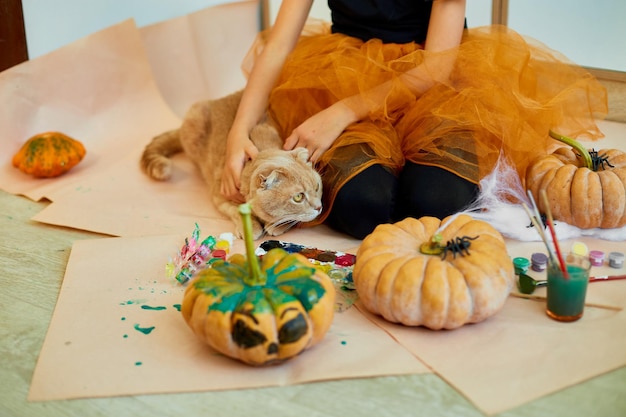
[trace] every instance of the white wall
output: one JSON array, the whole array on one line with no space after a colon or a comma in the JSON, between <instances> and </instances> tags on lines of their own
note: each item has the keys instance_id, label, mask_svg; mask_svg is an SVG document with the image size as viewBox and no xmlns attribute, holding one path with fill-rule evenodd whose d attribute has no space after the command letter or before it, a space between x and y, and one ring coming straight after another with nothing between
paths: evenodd
<instances>
[{"instance_id":1,"label":"white wall","mask_svg":"<svg viewBox=\"0 0 626 417\"><path fill-rule=\"evenodd\" d=\"M29 57L34 58L97 31L130 18L134 18L138 26L143 26L187 14L214 5L232 2L237 0L22 0Z\"/></svg>"},{"instance_id":2,"label":"white wall","mask_svg":"<svg viewBox=\"0 0 626 417\"><path fill-rule=\"evenodd\" d=\"M592 67L626 71L626 0L509 0L509 9L508 26L519 32L541 41L550 47L562 53L577 64Z\"/></svg>"},{"instance_id":3,"label":"white wall","mask_svg":"<svg viewBox=\"0 0 626 417\"><path fill-rule=\"evenodd\" d=\"M509 0L508 26L522 34L539 40L548 46L562 53L571 60L581 65L622 71L626 71L626 0ZM469 27L483 26L491 23L491 0L467 0L467 21ZM330 13L326 5L326 0L315 0L312 15L318 18L330 20ZM281 0L269 0L271 21L273 21Z\"/></svg>"},{"instance_id":4,"label":"white wall","mask_svg":"<svg viewBox=\"0 0 626 417\"><path fill-rule=\"evenodd\" d=\"M626 0L509 0L509 26L521 33L532 37L561 52L575 62L586 66L626 71ZM131 17L135 19L138 26L142 26L193 12L214 5L238 0L23 0L29 56L33 58L101 29ZM491 24L491 0L467 0L467 24L471 27ZM322 19L331 20L326 0L314 0L312 16ZM270 18L272 22L280 4L280 0L269 0Z\"/></svg>"}]
</instances>

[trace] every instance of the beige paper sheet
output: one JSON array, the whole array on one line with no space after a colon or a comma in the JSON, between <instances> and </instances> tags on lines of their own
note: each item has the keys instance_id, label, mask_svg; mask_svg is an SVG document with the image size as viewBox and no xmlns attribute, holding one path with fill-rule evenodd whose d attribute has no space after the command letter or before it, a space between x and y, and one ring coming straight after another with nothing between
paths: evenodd
<instances>
[{"instance_id":1,"label":"beige paper sheet","mask_svg":"<svg viewBox=\"0 0 626 417\"><path fill-rule=\"evenodd\" d=\"M163 262L180 248L180 239L190 233L196 221L204 233L229 231L230 224L215 211L194 168L183 156L175 157L175 177L168 183L153 182L140 173L137 164L140 152L153 135L178 125L185 102L222 92L205 80L220 79L219 86L228 81L210 74L240 74L238 65L212 65L211 57L225 42L244 43L255 29L245 25L208 25L233 10L226 6L140 29L131 21L123 22L39 58L0 73L0 188L35 199L47 198L54 201L34 220L124 237L75 244L55 313L34 376L30 399L67 398L176 391L179 385L162 380L191 364L170 345L155 351L153 346L162 346L165 332L181 335L186 329L171 306L178 296L169 284L151 278L162 273ZM589 308L581 321L563 326L546 318L540 301L511 298L502 312L486 322L451 332L434 332L379 323L411 353L421 359L480 408L490 413L504 410L625 364L624 312ZM60 130L85 142L88 157L68 174L53 180L35 180L10 167L10 157L30 135L47 130ZM287 375L267 377L274 384L366 375L372 362L319 373L316 366L299 365L338 339L335 327L346 328L353 340L340 348L375 342L395 353L397 347L352 310L339 318L327 341L289 365ZM345 252L359 244L322 227L290 231L280 239ZM622 305L626 281L591 284L590 301ZM374 369L373 374L395 373L397 368L425 371L414 358L398 353L402 367L392 360ZM238 382L237 372L228 372L229 382L215 387L206 381L185 385L185 390L224 389L248 385ZM609 137L596 145L619 143L626 135L625 126L606 122L601 125ZM212 30L232 29L236 33L218 43L185 48L188 44L216 35ZM256 2L243 2L229 21L250 22L252 12L256 15ZM530 255L541 243L508 242L512 254ZM163 311L144 311L136 304L119 304L136 300L167 306ZM187 337L186 356L207 354ZM568 370L564 375L550 355L563 353ZM154 332L145 336L132 328L133 324L156 325ZM624 242L605 242L605 248L626 252ZM76 373L63 375L63 384L59 383L60 366L70 366ZM109 359L112 366L103 366L99 358L113 358L108 352L120 352L120 359ZM263 385L267 374L280 371L261 371L254 383ZM235 367L229 362L214 365L215 356L205 366ZM176 361L167 370L155 362L165 360ZM190 68L181 74L173 59ZM580 353L584 360L573 362L574 353ZM92 374L81 373L81 366L87 366ZM230 79L234 91L240 78ZM82 282L91 282L91 276L100 277L90 286ZM101 269L110 273L106 276L93 273ZM159 299L152 289L165 292ZM128 377L134 382L129 386L123 383ZM106 374L109 367L119 372ZM95 373L101 376L86 382ZM380 352L364 351L365 356ZM536 366L521 366L524 361ZM116 268L119 259L127 259Z\"/></svg>"},{"instance_id":2,"label":"beige paper sheet","mask_svg":"<svg viewBox=\"0 0 626 417\"><path fill-rule=\"evenodd\" d=\"M500 312L486 321L451 331L434 332L421 328L410 328L390 323L367 312L362 305L356 304L365 314L466 397L480 409L491 416L626 365L626 280L594 282L589 285L586 301L587 305L582 319L573 323L561 323L551 320L545 313L546 287L538 288L532 295L538 299L525 299L514 296L521 293L516 289ZM506 240L510 257L530 257L535 252L547 253L543 242L523 242ZM607 254L612 251L626 252L626 243L582 237L575 241L584 242L590 250L600 250ZM607 260L603 266L593 266L590 271L592 276L625 275L626 269L609 267ZM546 273L529 270L527 274L538 280L546 279ZM560 242L561 249L567 253L573 244L572 240Z\"/></svg>"},{"instance_id":3,"label":"beige paper sheet","mask_svg":"<svg viewBox=\"0 0 626 417\"><path fill-rule=\"evenodd\" d=\"M548 394L584 381L592 377L626 365L626 311L587 308L583 319L573 323L556 323L545 315L545 305L538 302L511 297L500 312L486 321L451 331L434 332L423 328L411 328L390 323L372 315L368 316L423 362L427 364L441 377L457 389L482 411L490 415L505 411Z\"/></svg>"},{"instance_id":4,"label":"beige paper sheet","mask_svg":"<svg viewBox=\"0 0 626 417\"><path fill-rule=\"evenodd\" d=\"M195 336L185 323L176 305L182 302L183 287L166 277L165 263L176 254L183 242L182 236L152 236L137 238L111 238L75 242L73 247L59 298L33 377L28 399L34 401L141 394L220 390L283 385L323 380L430 372L427 367L352 307L336 315L331 328L322 342L293 359L277 366L255 368L215 353ZM218 235L221 231L218 224L206 230L206 234ZM243 244L239 240L232 250L243 253Z\"/></svg>"},{"instance_id":5,"label":"beige paper sheet","mask_svg":"<svg viewBox=\"0 0 626 417\"><path fill-rule=\"evenodd\" d=\"M626 280L593 282L589 284L584 315L581 320L571 323L555 322L545 314L546 287L537 288L532 295L534 299L517 298L522 295L516 288L500 312L486 321L451 331L434 332L421 328L411 328L390 323L367 312L362 305L357 304L360 310L460 392L480 409L491 416L626 365ZM585 243L589 250L601 250L607 255L612 251L626 252L626 242L616 242L585 237L560 242L561 251L568 252L575 241ZM525 242L506 240L510 258L521 257L530 258L534 252L546 253L544 242ZM611 268L606 260L602 266L592 266L590 274L594 276L626 275L626 268ZM546 280L546 271L539 272L529 269L527 274L538 280Z\"/></svg>"},{"instance_id":6,"label":"beige paper sheet","mask_svg":"<svg viewBox=\"0 0 626 417\"><path fill-rule=\"evenodd\" d=\"M143 147L156 135L180 125L180 115L196 100L220 96L242 87L245 83L239 64L257 32L258 1L242 1L208 8L192 14L139 29L129 20L96 33L51 53L0 73L0 102L6 103L0 117L0 187L9 192L24 195L34 200L48 199L54 202L35 217L37 221L118 236L159 235L193 228L193 222L223 218L213 207L204 185L190 162L177 156L174 177L165 184L150 180L137 167ZM34 179L11 167L11 157L31 135L49 130L58 130L82 141L88 151L85 159L67 174L53 179Z\"/></svg>"},{"instance_id":7,"label":"beige paper sheet","mask_svg":"<svg viewBox=\"0 0 626 417\"><path fill-rule=\"evenodd\" d=\"M190 104L196 101L222 97L245 85L245 78L240 68L243 59L257 34L259 19L258 14L260 9L259 0L245 0L239 2L211 7L188 15L140 28L141 34L157 85L165 100L178 116L183 117Z\"/></svg>"},{"instance_id":8,"label":"beige paper sheet","mask_svg":"<svg viewBox=\"0 0 626 417\"><path fill-rule=\"evenodd\" d=\"M98 176L120 162L130 149L137 148L145 138L179 122L160 98L147 61L139 33L132 21L126 21L107 30L101 31L58 50L0 73L0 101L4 110L0 113L0 133L2 152L0 156L0 185L8 192L25 195L36 201L44 197L54 200L57 195L72 190L76 181L84 181L94 175ZM83 142L87 150L86 158L66 175L52 179L33 179L11 166L11 157L28 138L37 133L54 130L63 132Z\"/></svg>"}]
</instances>

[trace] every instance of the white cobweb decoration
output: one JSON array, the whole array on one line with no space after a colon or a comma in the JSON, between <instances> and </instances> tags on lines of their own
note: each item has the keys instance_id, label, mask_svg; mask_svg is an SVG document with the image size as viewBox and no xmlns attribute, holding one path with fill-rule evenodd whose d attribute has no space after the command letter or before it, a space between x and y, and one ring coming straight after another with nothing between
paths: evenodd
<instances>
[{"instance_id":1,"label":"white cobweb decoration","mask_svg":"<svg viewBox=\"0 0 626 417\"><path fill-rule=\"evenodd\" d=\"M521 202L525 203L532 209L532 205L528 196L516 171L506 159L501 156L494 170L480 182L480 192L475 202L462 211L478 220L482 220L490 224L507 238L523 241L537 241L542 240L532 224ZM610 229L593 228L589 229L582 229L555 219L554 223L557 239L562 240L572 239L584 236L613 241L621 241L626 240L626 227Z\"/></svg>"}]
</instances>

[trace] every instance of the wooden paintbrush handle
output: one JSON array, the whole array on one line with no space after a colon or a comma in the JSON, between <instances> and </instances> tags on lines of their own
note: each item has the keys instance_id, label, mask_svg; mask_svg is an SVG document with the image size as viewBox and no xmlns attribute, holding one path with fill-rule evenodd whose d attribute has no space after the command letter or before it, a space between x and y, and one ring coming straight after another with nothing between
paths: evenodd
<instances>
[{"instance_id":1,"label":"wooden paintbrush handle","mask_svg":"<svg viewBox=\"0 0 626 417\"><path fill-rule=\"evenodd\" d=\"M614 276L591 276L589 279L590 282L599 281L606 281L615 280L626 279L626 275L616 275Z\"/></svg>"}]
</instances>

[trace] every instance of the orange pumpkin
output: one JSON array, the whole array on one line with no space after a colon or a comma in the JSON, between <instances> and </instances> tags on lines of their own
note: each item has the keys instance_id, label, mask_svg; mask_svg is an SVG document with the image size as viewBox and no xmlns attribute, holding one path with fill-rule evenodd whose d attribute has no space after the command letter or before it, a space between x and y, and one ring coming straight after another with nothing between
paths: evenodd
<instances>
[{"instance_id":1,"label":"orange pumpkin","mask_svg":"<svg viewBox=\"0 0 626 417\"><path fill-rule=\"evenodd\" d=\"M618 228L626 225L626 153L613 149L605 149L597 151L589 151L575 140L551 132L552 137L573 147L560 147L551 154L538 158L530 164L526 177L526 187L533 195L541 212L547 212L547 207L543 199L539 198L541 191L545 190L549 207L553 218L583 229L598 228Z\"/></svg>"},{"instance_id":2,"label":"orange pumpkin","mask_svg":"<svg viewBox=\"0 0 626 417\"><path fill-rule=\"evenodd\" d=\"M86 152L82 143L60 132L46 132L34 136L28 139L13 157L12 162L13 166L28 174L41 178L56 177L68 171L80 162L83 158Z\"/></svg>"},{"instance_id":3,"label":"orange pumpkin","mask_svg":"<svg viewBox=\"0 0 626 417\"><path fill-rule=\"evenodd\" d=\"M185 292L181 308L181 312L188 325L199 338L218 352L251 365L261 365L286 361L321 341L330 327L334 314L335 290L331 279L318 268L314 267L303 255L295 253L291 254L280 248L271 249L262 258L260 262L254 252L250 208L247 203L239 207L243 218L247 258L240 254L233 255L228 262L218 261L201 271L193 278Z\"/></svg>"},{"instance_id":4,"label":"orange pumpkin","mask_svg":"<svg viewBox=\"0 0 626 417\"><path fill-rule=\"evenodd\" d=\"M433 329L455 329L467 323L475 323L486 319L500 310L514 285L515 278L514 267L501 234L488 223L462 214L448 217L441 221L435 217L409 218L396 223L380 225L364 239L357 253L353 274L354 283L362 304L370 311L390 321L410 326L423 326Z\"/></svg>"}]
</instances>

